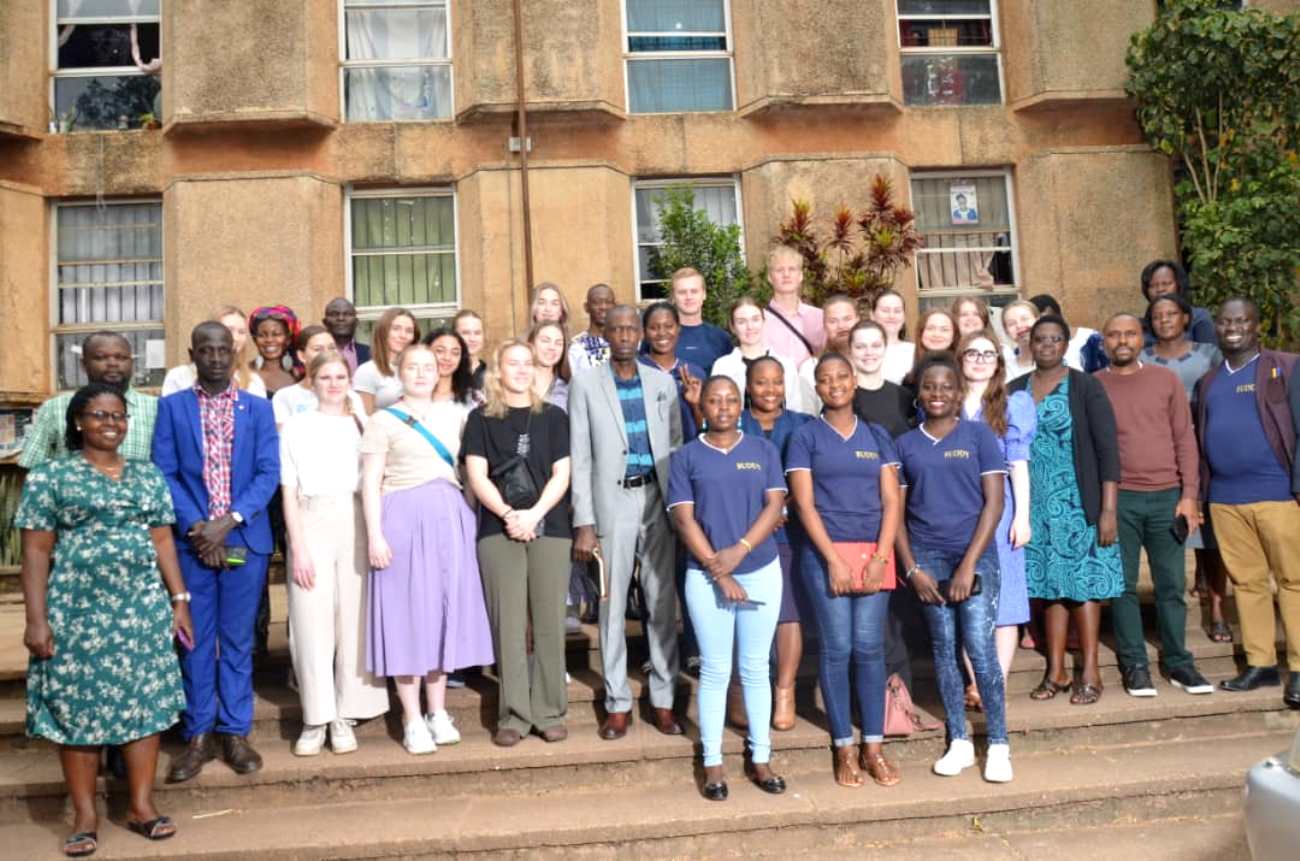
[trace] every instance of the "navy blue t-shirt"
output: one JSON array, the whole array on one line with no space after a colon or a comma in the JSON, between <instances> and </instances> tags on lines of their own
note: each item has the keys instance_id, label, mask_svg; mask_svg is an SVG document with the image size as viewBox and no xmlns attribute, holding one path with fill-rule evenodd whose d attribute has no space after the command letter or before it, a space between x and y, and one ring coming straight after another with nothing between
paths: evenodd
<instances>
[{"instance_id":1,"label":"navy blue t-shirt","mask_svg":"<svg viewBox=\"0 0 1300 861\"><path fill-rule=\"evenodd\" d=\"M747 408L741 413L740 428L745 433L763 437L775 446L782 458L783 468L790 441L797 430L813 418L808 414L784 409L777 417L770 431L765 431ZM787 509L787 524L775 530L774 537L778 544L790 544L790 536L786 529L797 529L797 522L790 519L791 511Z\"/></svg>"},{"instance_id":2,"label":"navy blue t-shirt","mask_svg":"<svg viewBox=\"0 0 1300 861\"><path fill-rule=\"evenodd\" d=\"M936 440L920 426L895 440L901 465L901 483L908 488L906 504L906 523L912 546L963 554L971 543L984 503L982 476L992 473L1007 473L1007 466L993 431L981 421L960 421L943 440Z\"/></svg>"},{"instance_id":3,"label":"navy blue t-shirt","mask_svg":"<svg viewBox=\"0 0 1300 861\"><path fill-rule=\"evenodd\" d=\"M821 519L829 537L834 542L874 542L878 540L883 510L880 489L881 469L897 467L898 457L886 429L855 418L854 430L845 438L822 417L805 423L790 439L785 458L787 473L802 470L811 471L815 508Z\"/></svg>"},{"instance_id":4,"label":"navy blue t-shirt","mask_svg":"<svg viewBox=\"0 0 1300 861\"><path fill-rule=\"evenodd\" d=\"M690 326L682 324L676 350L677 358L705 370L706 374L711 372L713 366L717 359L730 353L733 349L732 339L723 329L708 323Z\"/></svg>"},{"instance_id":5,"label":"navy blue t-shirt","mask_svg":"<svg viewBox=\"0 0 1300 861\"><path fill-rule=\"evenodd\" d=\"M772 444L758 436L743 433L729 452L713 447L703 435L671 454L668 508L689 502L694 505L694 517L716 551L737 544L758 518L766 503L768 490L786 491L779 453ZM777 559L777 547L771 535L748 553L734 571L738 574L750 573ZM702 569L704 564L692 554L689 566Z\"/></svg>"},{"instance_id":6,"label":"navy blue t-shirt","mask_svg":"<svg viewBox=\"0 0 1300 861\"><path fill-rule=\"evenodd\" d=\"M1205 393L1207 418L1204 436L1205 453L1210 469L1210 481L1207 497L1210 502L1235 505L1267 501L1289 501L1293 499L1289 472L1278 460L1265 434L1257 404L1255 379L1258 357L1230 374L1225 363Z\"/></svg>"}]
</instances>

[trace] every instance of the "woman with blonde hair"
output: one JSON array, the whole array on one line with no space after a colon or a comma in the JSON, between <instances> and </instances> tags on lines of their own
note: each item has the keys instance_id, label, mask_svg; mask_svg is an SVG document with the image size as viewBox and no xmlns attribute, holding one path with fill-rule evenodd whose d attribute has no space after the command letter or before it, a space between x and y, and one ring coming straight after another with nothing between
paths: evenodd
<instances>
[{"instance_id":1,"label":"woman with blonde hair","mask_svg":"<svg viewBox=\"0 0 1300 861\"><path fill-rule=\"evenodd\" d=\"M531 325L550 322L566 326L569 316L569 310L567 302L559 286L551 282L542 282L534 287L530 303L530 321Z\"/></svg>"},{"instance_id":2,"label":"woman with blonde hair","mask_svg":"<svg viewBox=\"0 0 1300 861\"><path fill-rule=\"evenodd\" d=\"M880 326L886 337L886 351L883 367L883 377L889 382L899 386L914 365L916 348L907 338L906 306L902 295L890 288L877 293L872 305L871 320Z\"/></svg>"},{"instance_id":3,"label":"woman with blonde hair","mask_svg":"<svg viewBox=\"0 0 1300 861\"><path fill-rule=\"evenodd\" d=\"M265 385L260 376L251 370L251 343L246 314L234 305L223 305L215 309L207 319L221 323L231 332L233 343L233 356L234 377L237 387L264 398L268 396ZM166 396L193 387L197 378L194 363L189 363L170 369L164 379L159 395Z\"/></svg>"},{"instance_id":4,"label":"woman with blonde hair","mask_svg":"<svg viewBox=\"0 0 1300 861\"><path fill-rule=\"evenodd\" d=\"M452 327L465 343L469 356L474 389L479 392L484 392L486 383L487 364L483 357L485 342L483 320L479 313L471 309L462 309L452 318Z\"/></svg>"},{"instance_id":5,"label":"woman with blonde hair","mask_svg":"<svg viewBox=\"0 0 1300 861\"><path fill-rule=\"evenodd\" d=\"M1002 347L1007 382L1035 370L1035 364L1029 341L1031 330L1039 315L1037 307L1027 300L1016 300L1003 308L1001 318L1002 327L1009 342Z\"/></svg>"},{"instance_id":6,"label":"woman with blonde hair","mask_svg":"<svg viewBox=\"0 0 1300 861\"><path fill-rule=\"evenodd\" d=\"M978 332L992 331L991 317L987 304L978 297L967 296L957 298L953 303L950 309L950 313L956 324L959 337L964 337Z\"/></svg>"},{"instance_id":7,"label":"woman with blonde hair","mask_svg":"<svg viewBox=\"0 0 1300 861\"><path fill-rule=\"evenodd\" d=\"M384 714L390 708L386 684L364 670L366 542L359 490L361 438L366 417L350 388L351 372L346 360L335 350L323 350L308 362L306 377L318 405L289 417L280 436L282 501L289 547L289 642L303 713L303 731L292 749L296 756L311 756L321 752L328 732L331 749L337 754L351 752L358 747L351 723Z\"/></svg>"},{"instance_id":8,"label":"woman with blonde hair","mask_svg":"<svg viewBox=\"0 0 1300 861\"><path fill-rule=\"evenodd\" d=\"M772 350L766 342L765 333L766 312L752 296L745 295L738 299L731 308L730 317L731 329L739 345L730 353L717 359L711 371L712 376L727 376L735 383L739 391L746 392L747 368L760 358L766 356L774 357L782 367L785 390L785 408L799 412L803 411L804 407L797 368L789 358Z\"/></svg>"},{"instance_id":9,"label":"woman with blonde hair","mask_svg":"<svg viewBox=\"0 0 1300 861\"><path fill-rule=\"evenodd\" d=\"M280 388L271 399L277 430L283 431L285 425L292 417L316 410L319 402L309 373L304 372L303 377L297 384ZM323 325L309 325L300 331L295 344L296 359L306 371L318 355L337 352L336 343L331 333ZM364 407L359 397L349 386L347 397L355 411L364 415Z\"/></svg>"},{"instance_id":10,"label":"woman with blonde hair","mask_svg":"<svg viewBox=\"0 0 1300 861\"><path fill-rule=\"evenodd\" d=\"M403 386L396 369L396 359L407 347L421 339L419 325L413 314L405 308L395 307L385 311L377 321L372 339L372 359L357 368L353 378L353 386L360 396L367 415L395 403L402 396Z\"/></svg>"},{"instance_id":11,"label":"woman with blonde hair","mask_svg":"<svg viewBox=\"0 0 1300 861\"><path fill-rule=\"evenodd\" d=\"M526 341L532 347L535 357L535 373L532 383L534 392L543 400L567 412L568 393L571 376L568 358L568 335L563 324L548 321L535 324L527 334Z\"/></svg>"},{"instance_id":12,"label":"woman with blonde hair","mask_svg":"<svg viewBox=\"0 0 1300 861\"><path fill-rule=\"evenodd\" d=\"M500 683L497 726L492 742L509 748L534 729L547 743L566 739L565 616L570 567L571 527L568 500L570 469L568 418L562 408L542 400L532 384L537 365L533 346L513 339L497 348L493 373L488 374L487 401L470 413L463 436L467 481L481 505L477 545ZM531 672L526 640L531 620L533 662Z\"/></svg>"}]
</instances>

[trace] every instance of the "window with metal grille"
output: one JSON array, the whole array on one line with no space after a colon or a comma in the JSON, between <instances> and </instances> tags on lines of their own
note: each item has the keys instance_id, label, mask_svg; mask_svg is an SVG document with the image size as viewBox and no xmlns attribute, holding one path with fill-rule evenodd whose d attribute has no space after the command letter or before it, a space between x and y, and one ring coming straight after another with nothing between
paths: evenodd
<instances>
[{"instance_id":1,"label":"window with metal grille","mask_svg":"<svg viewBox=\"0 0 1300 861\"><path fill-rule=\"evenodd\" d=\"M390 306L404 306L422 319L448 316L457 310L459 302L456 244L456 222L455 197L450 190L392 191L353 191L349 199L348 235L350 294L361 318L374 319Z\"/></svg>"},{"instance_id":2,"label":"window with metal grille","mask_svg":"<svg viewBox=\"0 0 1300 861\"><path fill-rule=\"evenodd\" d=\"M930 106L1000 104L1002 98L1000 43L998 33L996 0L897 0L904 101L908 105Z\"/></svg>"},{"instance_id":3,"label":"window with metal grille","mask_svg":"<svg viewBox=\"0 0 1300 861\"><path fill-rule=\"evenodd\" d=\"M1017 285L1017 252L1013 202L1010 173L1002 170L913 174L911 182L912 204L925 245L916 255L918 292L924 306L927 297L941 298L943 304L961 295L977 295L989 300L1001 295L1015 296Z\"/></svg>"},{"instance_id":4,"label":"window with metal grille","mask_svg":"<svg viewBox=\"0 0 1300 861\"><path fill-rule=\"evenodd\" d=\"M160 0L55 0L52 32L51 131L66 132L81 130L130 129L157 123L161 108Z\"/></svg>"},{"instance_id":5,"label":"window with metal grille","mask_svg":"<svg viewBox=\"0 0 1300 861\"><path fill-rule=\"evenodd\" d=\"M741 225L742 231L740 194L738 184L733 178L710 179L692 178L680 178L636 182L634 186L634 224L637 259L637 294L639 301L647 302L667 297L667 281L653 274L650 263L652 251L663 244L656 201L662 198L666 189L677 187L689 187L693 193L695 208L704 211L716 225Z\"/></svg>"},{"instance_id":6,"label":"window with metal grille","mask_svg":"<svg viewBox=\"0 0 1300 861\"><path fill-rule=\"evenodd\" d=\"M733 109L732 48L729 5L727 0L626 0L624 7L626 40L625 47L628 106L631 113L666 113L708 111L729 111Z\"/></svg>"}]
</instances>

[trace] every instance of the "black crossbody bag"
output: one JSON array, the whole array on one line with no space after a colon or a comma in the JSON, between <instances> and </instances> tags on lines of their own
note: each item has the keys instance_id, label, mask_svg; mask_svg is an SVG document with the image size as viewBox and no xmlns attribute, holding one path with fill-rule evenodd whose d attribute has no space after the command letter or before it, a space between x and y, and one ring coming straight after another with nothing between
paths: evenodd
<instances>
[{"instance_id":1,"label":"black crossbody bag","mask_svg":"<svg viewBox=\"0 0 1300 861\"><path fill-rule=\"evenodd\" d=\"M540 493L529 468L526 459L531 447L531 438L530 434L532 413L530 409L525 430L516 443L516 453L490 471L489 476L505 501L511 508L520 510L530 508L537 503Z\"/></svg>"}]
</instances>

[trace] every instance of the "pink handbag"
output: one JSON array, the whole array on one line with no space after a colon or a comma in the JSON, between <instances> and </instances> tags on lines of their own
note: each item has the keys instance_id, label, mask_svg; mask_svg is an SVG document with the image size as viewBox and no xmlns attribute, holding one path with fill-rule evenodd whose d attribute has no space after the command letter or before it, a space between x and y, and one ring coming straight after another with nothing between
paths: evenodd
<instances>
[{"instance_id":1,"label":"pink handbag","mask_svg":"<svg viewBox=\"0 0 1300 861\"><path fill-rule=\"evenodd\" d=\"M888 678L886 686L884 732L885 736L910 736L913 732L937 729L943 725L939 722L925 719L915 707L907 687L896 672Z\"/></svg>"}]
</instances>

